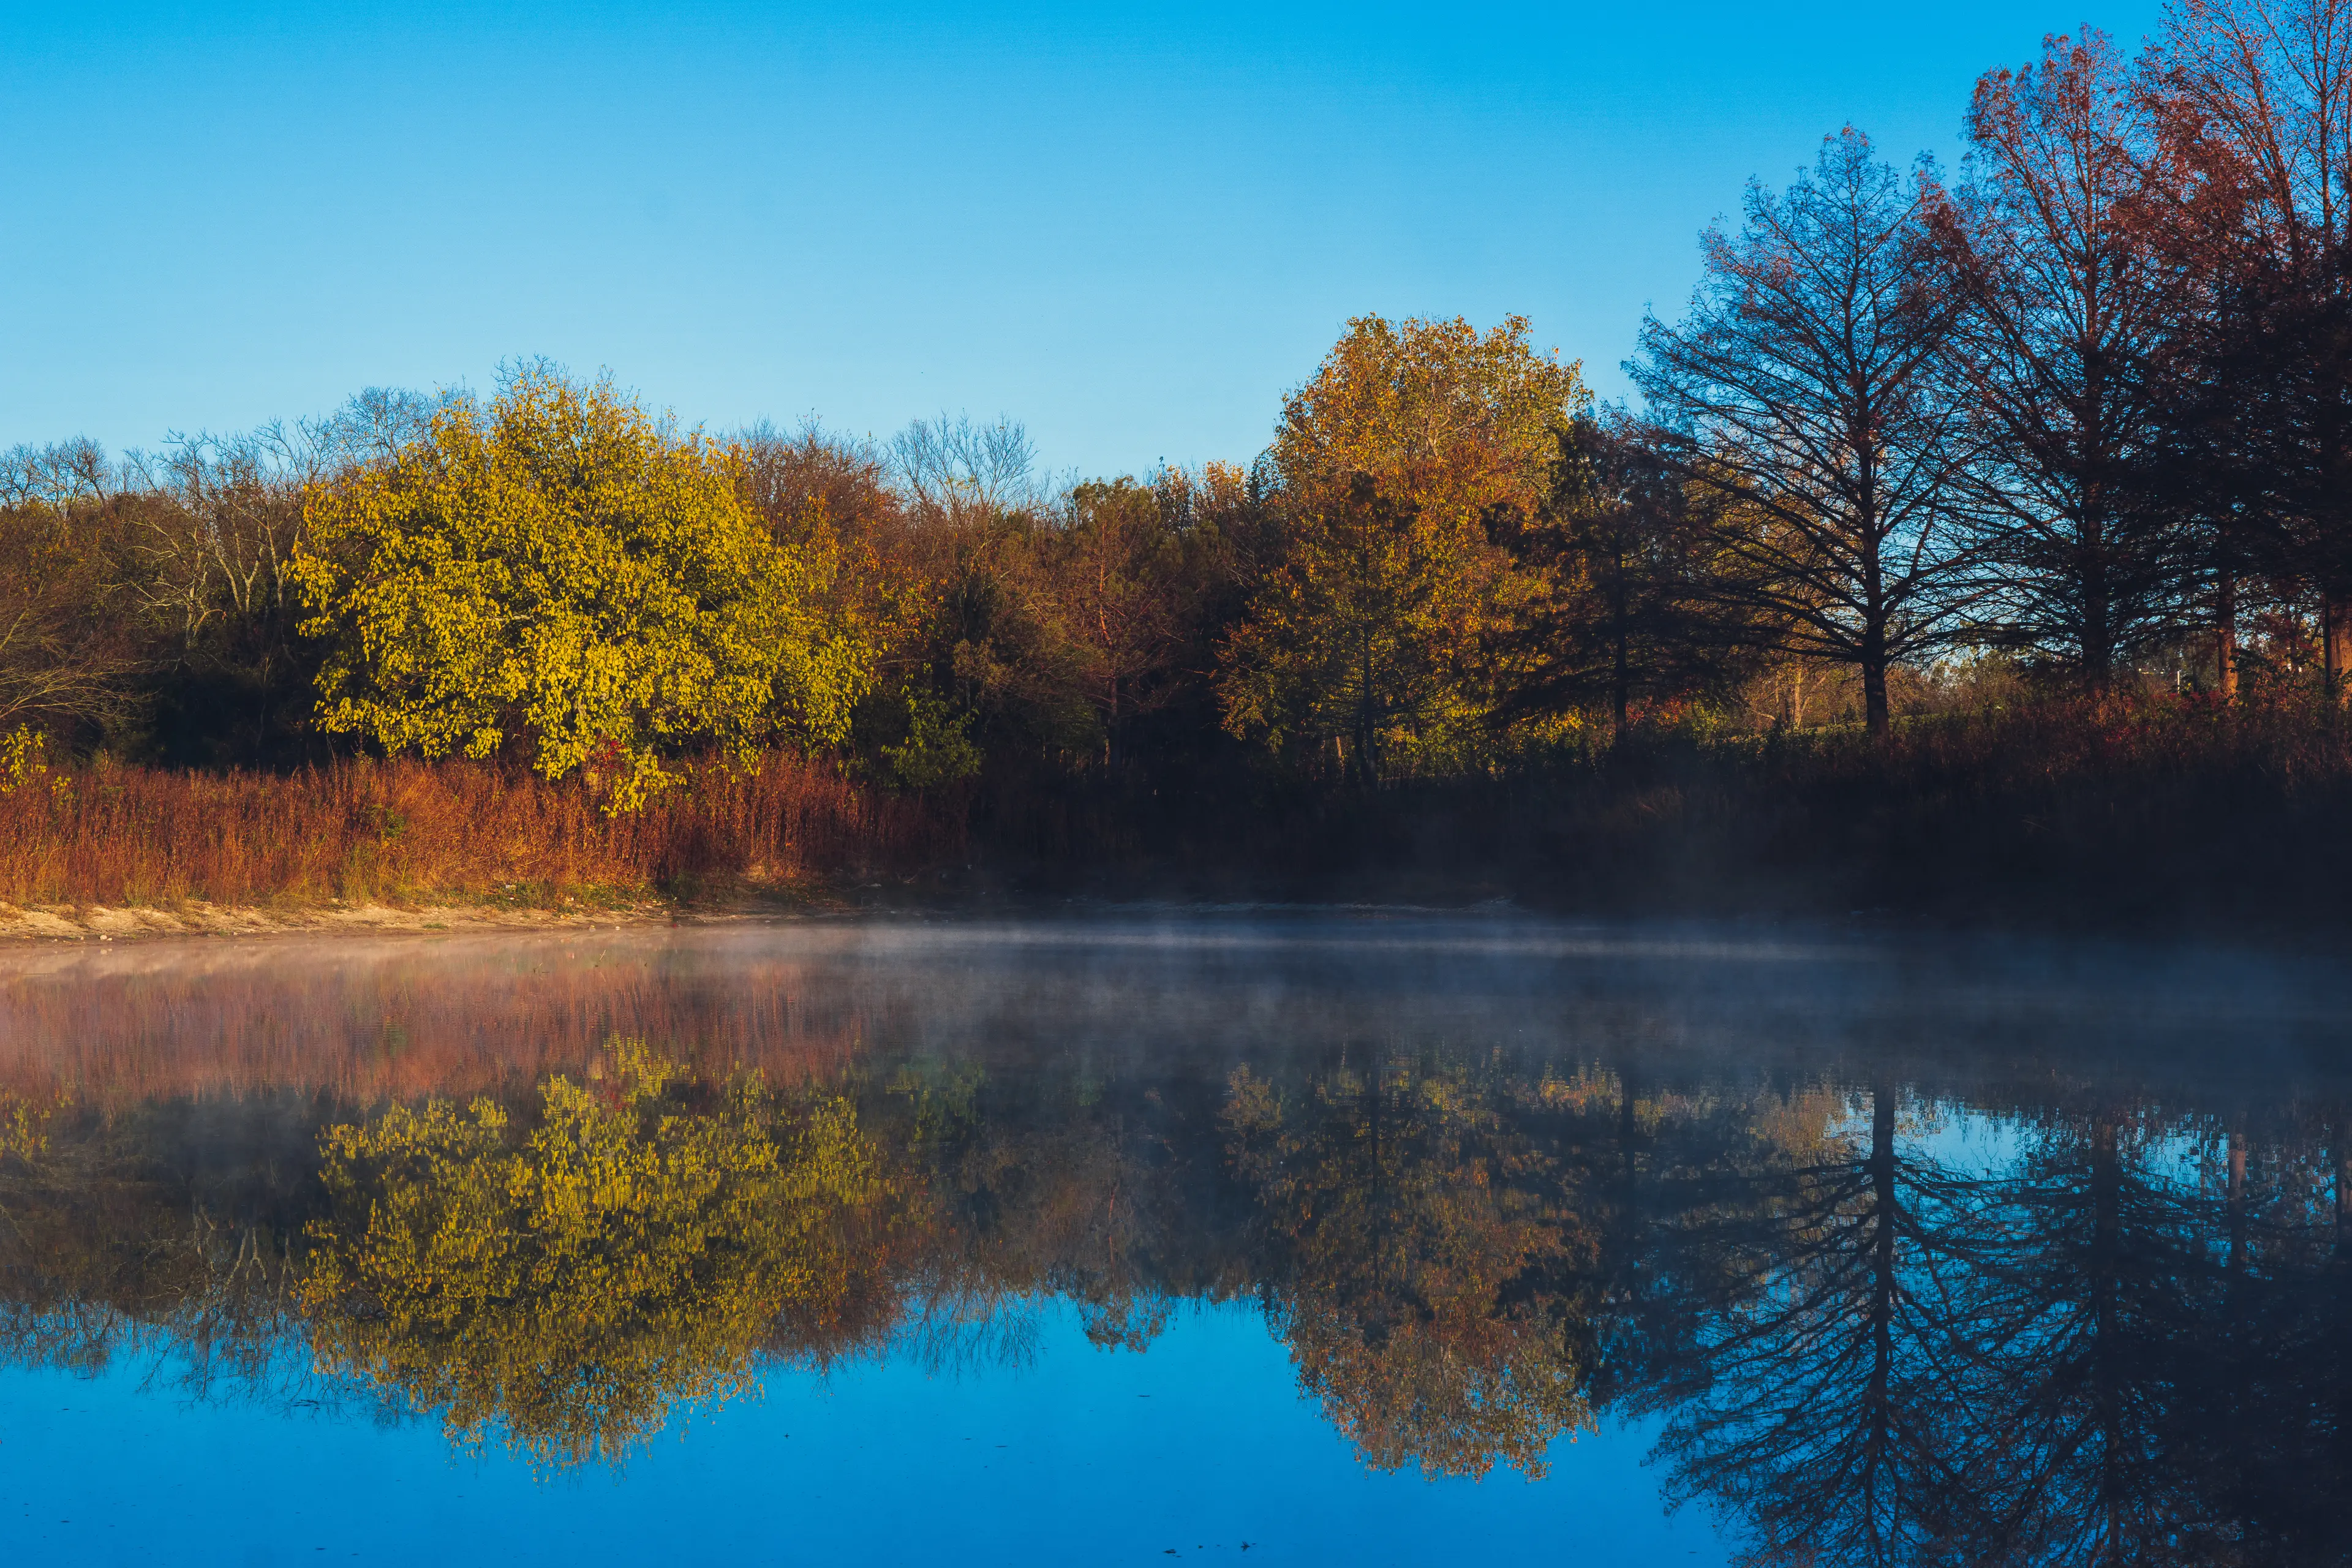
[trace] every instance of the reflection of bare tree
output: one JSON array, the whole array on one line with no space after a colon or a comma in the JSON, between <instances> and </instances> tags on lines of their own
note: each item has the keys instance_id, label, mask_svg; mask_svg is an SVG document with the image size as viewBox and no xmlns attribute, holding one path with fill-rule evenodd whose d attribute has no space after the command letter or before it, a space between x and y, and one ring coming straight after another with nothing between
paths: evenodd
<instances>
[{"instance_id":1,"label":"reflection of bare tree","mask_svg":"<svg viewBox=\"0 0 2352 1568\"><path fill-rule=\"evenodd\" d=\"M1700 1337L1710 1320L1693 1306L1723 1288L1707 1250L1684 1245L1690 1234L1745 1198L1743 1173L1763 1161L1785 1161L1789 1148L1810 1149L1818 1140L1822 1111L1807 1101L1781 1102L1703 1085L1668 1086L1651 1078L1636 1058L1577 1086L1592 1114L1575 1145L1581 1160L1577 1184L1579 1207L1599 1229L1599 1247L1582 1289L1593 1306L1586 1321L1592 1340L1591 1392L1595 1405L1651 1411L1674 1407L1705 1391L1708 1377Z\"/></svg>"},{"instance_id":2,"label":"reflection of bare tree","mask_svg":"<svg viewBox=\"0 0 2352 1568\"><path fill-rule=\"evenodd\" d=\"M2352 1561L2352 1181L2347 1181L2345 1107L2310 1111L2284 1106L2260 1121L2237 1115L2214 1140L2201 1201L2189 1210L2189 1243L2205 1263L2195 1319L2180 1325L2181 1353L2172 1368L2176 1409L2165 1435L2182 1485L2193 1488L2210 1561L2227 1564Z\"/></svg>"},{"instance_id":3,"label":"reflection of bare tree","mask_svg":"<svg viewBox=\"0 0 2352 1568\"><path fill-rule=\"evenodd\" d=\"M308 1103L265 1100L250 1109L243 1139L223 1142L198 1106L170 1100L120 1117L96 1116L63 1101L35 1105L0 1093L0 1364L59 1367L91 1375L127 1358L146 1364L146 1379L193 1399L242 1398L286 1407L342 1401L355 1391L314 1373L301 1342L290 1240L299 1215L288 1205L279 1166L286 1131L307 1131Z\"/></svg>"},{"instance_id":4,"label":"reflection of bare tree","mask_svg":"<svg viewBox=\"0 0 2352 1568\"><path fill-rule=\"evenodd\" d=\"M1697 1323L1689 1338L1703 1372L1691 1396L1673 1407L1659 1451L1671 1467L1670 1497L1714 1501L1748 1538L1751 1562L1874 1564L1940 1561L1958 1540L1989 1540L1993 1522L1970 1468L1980 1456L1976 1426L1982 1385L1970 1335L1970 1297L1985 1239L1980 1184L1897 1142L1897 1095L1884 1076L1871 1089L1867 1131L1820 1126L1810 1146L1762 1146L1714 1186L1714 1202L1690 1211L1667 1246Z\"/></svg>"},{"instance_id":5,"label":"reflection of bare tree","mask_svg":"<svg viewBox=\"0 0 2352 1568\"><path fill-rule=\"evenodd\" d=\"M2191 1195L2153 1175L2145 1163L2162 1127L2131 1126L2116 1107L2103 1107L2084 1117L2057 1120L2003 1188L1997 1283L1979 1299L1990 1373L1979 1417L1990 1440L1987 1466L1972 1481L1998 1490L2008 1548L2025 1561L2053 1563L2211 1563L2226 1540L2179 1441L2184 1388L2201 1374L2212 1279Z\"/></svg>"},{"instance_id":6,"label":"reflection of bare tree","mask_svg":"<svg viewBox=\"0 0 2352 1568\"><path fill-rule=\"evenodd\" d=\"M2038 1109L2039 1127L2020 1152L1961 1173L1897 1135L1897 1103L1883 1079L1874 1088L1867 1134L1827 1129L1817 1156L1762 1151L1720 1188L1726 1200L1676 1213L1653 1191L1654 1240L1685 1299L1691 1366L1663 1363L1629 1401L1669 1414L1660 1455L1673 1466L1672 1495L1714 1500L1748 1537L1752 1561L1793 1563L2260 1563L2343 1560L2352 1543L2352 1262L2338 1262L2338 1235L2352 1236L2333 1146L2291 1129L2252 1151L2242 1121L2221 1135L2212 1191L2181 1176L2188 1145L2211 1125L2121 1100Z\"/></svg>"}]
</instances>

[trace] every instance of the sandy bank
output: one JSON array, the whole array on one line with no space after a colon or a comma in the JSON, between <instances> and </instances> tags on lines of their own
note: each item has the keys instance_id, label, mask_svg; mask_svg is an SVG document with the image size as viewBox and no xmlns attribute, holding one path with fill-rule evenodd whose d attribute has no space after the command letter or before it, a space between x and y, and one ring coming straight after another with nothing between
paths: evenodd
<instances>
[{"instance_id":1,"label":"sandy bank","mask_svg":"<svg viewBox=\"0 0 2352 1568\"><path fill-rule=\"evenodd\" d=\"M252 937L293 934L361 934L469 930L588 929L669 921L677 912L675 905L655 900L612 908L553 910L467 904L395 907L375 903L271 907L236 907L193 901L168 909L89 905L18 906L0 902L0 942L114 941L204 936Z\"/></svg>"}]
</instances>

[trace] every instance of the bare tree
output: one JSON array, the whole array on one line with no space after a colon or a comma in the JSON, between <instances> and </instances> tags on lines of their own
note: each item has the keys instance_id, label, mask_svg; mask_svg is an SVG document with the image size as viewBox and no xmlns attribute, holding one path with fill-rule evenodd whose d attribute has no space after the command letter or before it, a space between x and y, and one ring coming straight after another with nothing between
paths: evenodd
<instances>
[{"instance_id":1,"label":"bare tree","mask_svg":"<svg viewBox=\"0 0 2352 1568\"><path fill-rule=\"evenodd\" d=\"M840 535L871 537L888 529L902 510L898 496L890 489L892 457L876 441L825 430L812 417L787 434L765 420L747 427L735 437L734 445L743 460L745 501L764 519L780 542L794 542L820 527Z\"/></svg>"},{"instance_id":2,"label":"bare tree","mask_svg":"<svg viewBox=\"0 0 2352 1568\"><path fill-rule=\"evenodd\" d=\"M120 540L125 478L97 442L79 437L45 447L20 446L0 454L0 732L26 723L59 730L120 717L131 706L131 683L142 663L121 611Z\"/></svg>"},{"instance_id":3,"label":"bare tree","mask_svg":"<svg viewBox=\"0 0 2352 1568\"><path fill-rule=\"evenodd\" d=\"M2107 37L2089 30L2078 40L2051 37L2038 64L1990 72L1978 82L1967 121L1970 178L1955 198L1932 203L1931 221L1968 308L1958 317L1952 361L1977 432L1976 462L1965 470L1987 558L2000 571L1997 640L2072 664L2093 689L2106 688L2117 665L2168 634L2176 622L2179 562L2149 483L2163 393L2153 363L2180 310L2173 271L2149 233L2160 214L2158 137L2147 101Z\"/></svg>"},{"instance_id":4,"label":"bare tree","mask_svg":"<svg viewBox=\"0 0 2352 1568\"><path fill-rule=\"evenodd\" d=\"M101 446L85 436L41 447L21 444L0 453L0 508L43 507L57 514L80 503L104 503L124 489L124 479Z\"/></svg>"},{"instance_id":5,"label":"bare tree","mask_svg":"<svg viewBox=\"0 0 2352 1568\"><path fill-rule=\"evenodd\" d=\"M425 395L409 389L372 386L354 395L319 428L322 443L344 462L373 465L390 462L403 448L425 437L436 413L461 400L460 394Z\"/></svg>"},{"instance_id":6,"label":"bare tree","mask_svg":"<svg viewBox=\"0 0 2352 1568\"><path fill-rule=\"evenodd\" d=\"M1815 166L1780 196L1751 184L1741 231L1704 236L1705 273L1685 321L1673 328L1649 318L1630 370L1691 479L1726 501L1722 592L1785 622L1791 652L1859 670L1870 732L1888 732L1887 670L1893 663L1952 638L1973 598L1954 481L1969 457L1965 420L1943 377L1955 300L1942 282L1922 214L1930 183L1877 162L1866 137L1851 127L1826 139Z\"/></svg>"},{"instance_id":7,"label":"bare tree","mask_svg":"<svg viewBox=\"0 0 2352 1568\"><path fill-rule=\"evenodd\" d=\"M92 528L59 524L55 518L26 509L0 510L0 732L26 723L54 729L112 719L131 707L131 684L142 663L120 614L110 613L113 586L102 540Z\"/></svg>"},{"instance_id":8,"label":"bare tree","mask_svg":"<svg viewBox=\"0 0 2352 1568\"><path fill-rule=\"evenodd\" d=\"M2200 275L2206 308L2182 354L2179 470L2198 480L2209 549L2204 565L2224 689L2232 689L2240 579L2252 569L2267 569L2288 601L2316 592L2325 669L2340 695L2352 647L2352 0L2175 0L2152 83L2173 140L2198 173L2175 229L2175 245Z\"/></svg>"},{"instance_id":9,"label":"bare tree","mask_svg":"<svg viewBox=\"0 0 2352 1568\"><path fill-rule=\"evenodd\" d=\"M331 473L338 457L324 422L271 423L252 432L228 436L172 432L161 452L133 451L128 463L143 487L170 504L149 517L145 549L155 567L156 607L168 612L185 638L194 638L216 616L250 616L280 604L286 592L285 573L301 532L303 489Z\"/></svg>"},{"instance_id":10,"label":"bare tree","mask_svg":"<svg viewBox=\"0 0 2352 1568\"><path fill-rule=\"evenodd\" d=\"M888 443L894 476L902 489L922 508L952 513L966 509L998 511L1017 510L1038 503L1035 446L1021 423L1001 414L993 424L980 424L968 416L942 414L935 420L916 419Z\"/></svg>"}]
</instances>

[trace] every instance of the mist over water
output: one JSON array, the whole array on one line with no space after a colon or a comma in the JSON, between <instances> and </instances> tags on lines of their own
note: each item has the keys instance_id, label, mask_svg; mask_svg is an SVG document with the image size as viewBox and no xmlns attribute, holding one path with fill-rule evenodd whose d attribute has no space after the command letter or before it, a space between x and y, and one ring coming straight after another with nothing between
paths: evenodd
<instances>
[{"instance_id":1,"label":"mist over water","mask_svg":"<svg viewBox=\"0 0 2352 1568\"><path fill-rule=\"evenodd\" d=\"M2311 1562L2345 1554L2352 1403L2352 984L2326 955L1880 935L1836 929L1581 925L1423 912L1103 910L1051 920L855 920L520 936L55 947L0 953L0 1546L14 1560L344 1561L397 1553L514 1562L724 1552L765 1560L1126 1561L1217 1553L1279 1561Z\"/></svg>"}]
</instances>

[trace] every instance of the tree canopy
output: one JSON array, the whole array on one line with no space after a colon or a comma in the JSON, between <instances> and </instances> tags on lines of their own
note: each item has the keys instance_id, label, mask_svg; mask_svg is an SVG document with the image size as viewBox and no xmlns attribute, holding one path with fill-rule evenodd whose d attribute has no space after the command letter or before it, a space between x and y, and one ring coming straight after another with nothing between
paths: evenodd
<instances>
[{"instance_id":1,"label":"tree canopy","mask_svg":"<svg viewBox=\"0 0 2352 1568\"><path fill-rule=\"evenodd\" d=\"M1578 368L1530 348L1526 320L1514 316L1483 335L1464 320L1391 321L1370 315L1352 321L1315 376L1287 397L1269 458L1286 524L1286 553L1252 595L1246 619L1225 641L1221 662L1227 729L1307 756L1329 748L1347 774L1369 784L1401 767L1454 763L1476 752L1485 707L1478 673L1482 637L1509 623L1527 591L1507 553L1488 540L1482 521L1497 507L1533 511L1544 495L1554 430L1589 404Z\"/></svg>"},{"instance_id":2,"label":"tree canopy","mask_svg":"<svg viewBox=\"0 0 2352 1568\"><path fill-rule=\"evenodd\" d=\"M1269 455L1285 488L1295 492L1342 491L1360 472L1436 520L1471 525L1486 508L1499 501L1517 501L1529 510L1540 497L1552 426L1590 405L1579 365L1533 349L1527 319L1513 314L1483 335L1465 319L1389 321L1376 314L1354 318L1312 378L1286 397Z\"/></svg>"},{"instance_id":3,"label":"tree canopy","mask_svg":"<svg viewBox=\"0 0 2352 1568\"><path fill-rule=\"evenodd\" d=\"M846 736L853 707L871 683L875 650L857 622L826 606L824 594L835 557L819 543L780 546L741 500L740 456L699 436L677 434L604 381L584 386L535 366L515 375L486 408L460 400L436 412L424 438L311 491L293 572L310 612L302 629L329 646L318 677L322 730L368 737L389 752L480 757L520 744L547 778L589 768L614 809L627 810L672 780L664 757L680 745L705 741L744 751L775 735L829 744Z\"/></svg>"}]
</instances>

